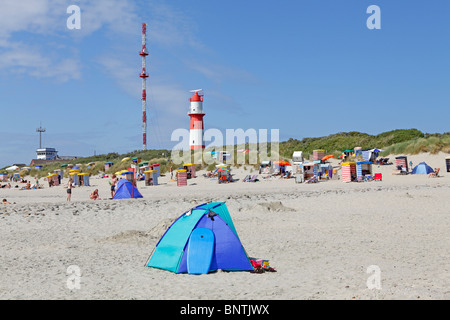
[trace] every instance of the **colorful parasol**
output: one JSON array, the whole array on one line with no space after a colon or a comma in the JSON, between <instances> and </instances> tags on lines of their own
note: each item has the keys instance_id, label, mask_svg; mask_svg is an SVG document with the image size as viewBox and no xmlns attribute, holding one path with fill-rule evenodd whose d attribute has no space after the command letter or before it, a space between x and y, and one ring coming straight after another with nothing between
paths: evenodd
<instances>
[{"instance_id":1,"label":"colorful parasol","mask_svg":"<svg viewBox=\"0 0 450 320\"><path fill-rule=\"evenodd\" d=\"M325 161L331 158L335 157L335 155L327 155L325 156L320 160Z\"/></svg>"},{"instance_id":2,"label":"colorful parasol","mask_svg":"<svg viewBox=\"0 0 450 320\"><path fill-rule=\"evenodd\" d=\"M286 166L290 166L291 164L289 162L285 161L278 161L274 162L275 165Z\"/></svg>"}]
</instances>

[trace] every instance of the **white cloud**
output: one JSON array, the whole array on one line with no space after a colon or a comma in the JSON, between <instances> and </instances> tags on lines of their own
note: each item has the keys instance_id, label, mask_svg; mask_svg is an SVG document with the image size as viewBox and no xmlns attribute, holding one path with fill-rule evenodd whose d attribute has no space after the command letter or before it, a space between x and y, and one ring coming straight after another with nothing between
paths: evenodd
<instances>
[{"instance_id":1,"label":"white cloud","mask_svg":"<svg viewBox=\"0 0 450 320\"><path fill-rule=\"evenodd\" d=\"M78 1L77 5L81 8L82 23L80 32L75 35L87 36L102 28L106 27L110 31L116 36L119 35L135 33L136 31L135 26L139 26L139 20L135 3L135 1L127 0L84 0Z\"/></svg>"},{"instance_id":2,"label":"white cloud","mask_svg":"<svg viewBox=\"0 0 450 320\"><path fill-rule=\"evenodd\" d=\"M51 0L27 0L23 1L3 0L0 4L0 69L3 74L26 74L37 79L48 78L54 78L60 81L64 81L81 78L81 66L78 58L69 56L67 50L55 50L41 38L50 35L58 35L66 26L65 19L66 8L65 1ZM23 37L18 41L18 36L28 35L25 42ZM36 35L30 38L31 34Z\"/></svg>"},{"instance_id":3,"label":"white cloud","mask_svg":"<svg viewBox=\"0 0 450 320\"><path fill-rule=\"evenodd\" d=\"M131 33L137 17L133 12L134 8L133 2L129 0L106 0L84 1L54 0L1 0L0 5L0 69L3 74L26 74L37 79L52 78L62 82L74 79L81 79L82 61L72 52L77 52L78 41L105 26L114 34ZM82 11L82 29L76 31L68 30L66 22L70 15L66 11L69 4L76 4L80 6ZM48 43L48 36L55 38L60 41ZM76 40L70 44L70 39Z\"/></svg>"},{"instance_id":4,"label":"white cloud","mask_svg":"<svg viewBox=\"0 0 450 320\"><path fill-rule=\"evenodd\" d=\"M59 57L55 57L47 53L42 52L40 48L17 42L10 45L8 49L3 50L0 53L0 68L4 73L7 72L16 74L24 74L38 79L47 78L55 78L63 82L72 79L81 79L81 68L79 59Z\"/></svg>"},{"instance_id":5,"label":"white cloud","mask_svg":"<svg viewBox=\"0 0 450 320\"><path fill-rule=\"evenodd\" d=\"M20 1L12 0L2 0L0 3L0 12L1 16L0 23L0 39L7 39L11 37L13 33L23 31L41 34L48 34L56 31L58 24L58 17L62 17L64 15L66 6L64 4L65 1L55 0L24 0Z\"/></svg>"},{"instance_id":6,"label":"white cloud","mask_svg":"<svg viewBox=\"0 0 450 320\"><path fill-rule=\"evenodd\" d=\"M14 33L23 31L38 34L67 34L68 31L66 22L70 15L66 12L69 5L78 5L81 9L81 15L82 27L80 32L73 32L72 35L77 36L85 36L90 34L105 26L106 26L116 33L123 33L132 32L131 26L135 23L137 16L135 2L131 0L23 0L19 1L15 0L2 0L0 3L0 39L10 38Z\"/></svg>"}]
</instances>

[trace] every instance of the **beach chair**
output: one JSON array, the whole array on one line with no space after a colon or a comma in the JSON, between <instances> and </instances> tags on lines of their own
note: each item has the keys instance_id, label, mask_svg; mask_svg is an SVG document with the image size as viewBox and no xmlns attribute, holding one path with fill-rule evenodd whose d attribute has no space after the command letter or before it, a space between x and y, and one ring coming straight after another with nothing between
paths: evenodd
<instances>
[{"instance_id":1,"label":"beach chair","mask_svg":"<svg viewBox=\"0 0 450 320\"><path fill-rule=\"evenodd\" d=\"M247 175L243 180L243 182L247 182L251 179L251 175Z\"/></svg>"},{"instance_id":2,"label":"beach chair","mask_svg":"<svg viewBox=\"0 0 450 320\"><path fill-rule=\"evenodd\" d=\"M364 181L368 182L369 181L373 181L374 179L371 175L368 175L364 176Z\"/></svg>"},{"instance_id":3,"label":"beach chair","mask_svg":"<svg viewBox=\"0 0 450 320\"><path fill-rule=\"evenodd\" d=\"M375 181L382 181L382 174L380 173L375 173L374 178Z\"/></svg>"},{"instance_id":4,"label":"beach chair","mask_svg":"<svg viewBox=\"0 0 450 320\"><path fill-rule=\"evenodd\" d=\"M249 181L250 182L256 182L260 180L257 179L258 175L254 175Z\"/></svg>"}]
</instances>

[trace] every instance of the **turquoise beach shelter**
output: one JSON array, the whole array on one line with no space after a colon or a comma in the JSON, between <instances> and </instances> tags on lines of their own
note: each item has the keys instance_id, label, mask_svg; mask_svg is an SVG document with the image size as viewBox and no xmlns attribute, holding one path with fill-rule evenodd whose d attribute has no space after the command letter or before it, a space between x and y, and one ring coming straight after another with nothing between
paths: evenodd
<instances>
[{"instance_id":1,"label":"turquoise beach shelter","mask_svg":"<svg viewBox=\"0 0 450 320\"><path fill-rule=\"evenodd\" d=\"M251 271L253 268L247 255L242 245L232 220L225 203L221 202L213 202L198 206L182 214L167 230L157 244L148 261L146 266L178 273L190 273L189 266L198 262L206 267L207 273L221 269L227 271ZM211 230L213 234L212 253L210 257L205 262L205 257L196 255L195 251L191 249L192 238L197 231L206 229ZM195 261L197 259L202 261Z\"/></svg>"},{"instance_id":2,"label":"turquoise beach shelter","mask_svg":"<svg viewBox=\"0 0 450 320\"><path fill-rule=\"evenodd\" d=\"M126 199L133 198L133 194L135 199L136 198L143 198L143 197L136 187L131 182L127 180L122 178L123 179L120 179L117 185L117 189L115 193L113 198L114 200L119 199ZM133 192L133 186L134 188L134 195Z\"/></svg>"},{"instance_id":3,"label":"turquoise beach shelter","mask_svg":"<svg viewBox=\"0 0 450 320\"><path fill-rule=\"evenodd\" d=\"M428 165L424 162L422 162L416 166L412 171L412 174L428 174L434 172L434 170Z\"/></svg>"}]
</instances>

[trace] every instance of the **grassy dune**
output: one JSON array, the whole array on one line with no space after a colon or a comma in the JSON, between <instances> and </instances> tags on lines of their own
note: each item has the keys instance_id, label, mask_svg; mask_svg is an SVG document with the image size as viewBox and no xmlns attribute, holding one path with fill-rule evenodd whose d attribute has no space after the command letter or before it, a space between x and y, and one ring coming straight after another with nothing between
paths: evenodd
<instances>
[{"instance_id":1,"label":"grassy dune","mask_svg":"<svg viewBox=\"0 0 450 320\"><path fill-rule=\"evenodd\" d=\"M349 132L333 134L325 137L305 138L301 140L292 139L279 143L279 154L281 159L290 160L294 151L303 151L305 158L309 158L315 149L323 149L328 154L340 155L343 150L359 147L364 149L379 148L384 150L383 156L391 154L415 154L428 152L434 154L439 152L450 153L450 132L432 134L424 133L416 129L400 129L382 133L377 135L371 135L359 132ZM126 158L140 157L142 162L157 163L161 165L160 169L162 173L168 172L171 164L176 170L182 163L170 164L171 151L167 150L153 150L141 151L137 150L126 154L111 153L76 159L69 163L76 164L81 164L82 171L93 175L104 172L104 162L113 162L114 164L106 173L110 174L130 168L132 160L121 161ZM21 171L22 176L29 175L40 178L45 176L49 173L61 168L61 163L51 163L44 165L41 171L33 169L29 172ZM197 170L203 168L214 169L215 164L203 164L197 166ZM234 150L249 149L248 142L246 145L234 146ZM268 154L274 152L268 144L267 148ZM261 146L260 150L266 151L266 146ZM88 168L87 163L96 163ZM248 165L248 153L245 157ZM257 160L261 160L259 154ZM7 172L4 170L0 170L0 172ZM65 177L69 173L65 172Z\"/></svg>"},{"instance_id":2,"label":"grassy dune","mask_svg":"<svg viewBox=\"0 0 450 320\"><path fill-rule=\"evenodd\" d=\"M427 153L436 154L440 152L450 153L450 132L442 135L431 135L427 137L419 138L394 144L384 148L383 155L394 154L412 154Z\"/></svg>"}]
</instances>

